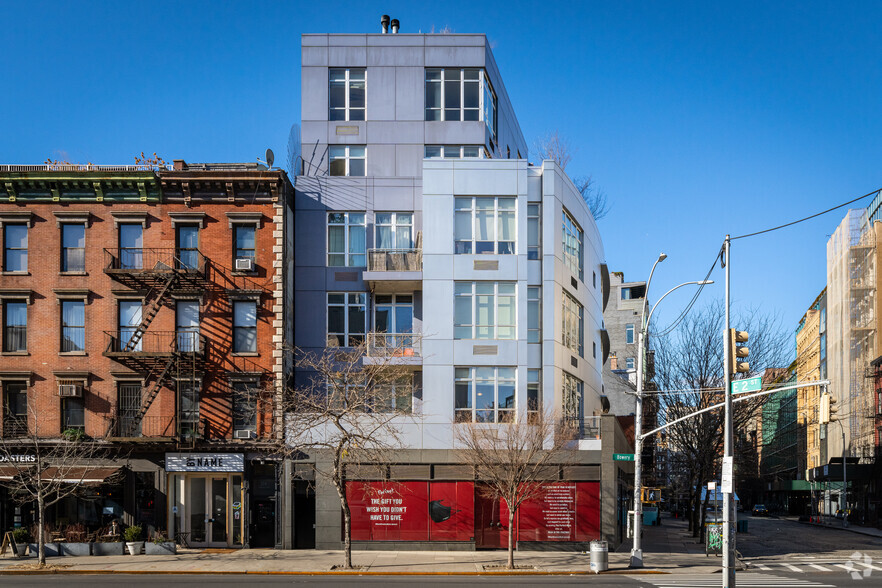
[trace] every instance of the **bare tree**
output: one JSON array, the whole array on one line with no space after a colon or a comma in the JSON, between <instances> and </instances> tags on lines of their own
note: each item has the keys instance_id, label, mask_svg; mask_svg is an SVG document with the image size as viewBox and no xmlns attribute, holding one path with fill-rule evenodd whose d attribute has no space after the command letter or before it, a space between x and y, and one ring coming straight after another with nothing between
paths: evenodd
<instances>
[{"instance_id":1,"label":"bare tree","mask_svg":"<svg viewBox=\"0 0 882 588\"><path fill-rule=\"evenodd\" d=\"M674 330L665 336L653 336L650 341L655 353L655 381L659 390L659 422L669 422L724 401L723 335L724 311L722 303L715 302L686 316ZM723 451L724 411L720 409L706 412L667 428L669 444L677 462L678 470L688 479L683 481L692 494L689 523L694 536L699 536L703 530L703 520L706 509L701 503L701 490L707 482L715 478ZM766 369L789 365L791 346L788 332L782 328L779 317L751 308L734 314L732 324L750 333L750 372L745 378L764 373ZM735 430L741 430L761 412L766 396L733 404L733 425Z\"/></svg>"},{"instance_id":2,"label":"bare tree","mask_svg":"<svg viewBox=\"0 0 882 588\"><path fill-rule=\"evenodd\" d=\"M281 454L297 457L310 450L330 455L331 469L316 468L316 473L333 483L340 499L344 520L344 568L352 568L351 543L351 512L346 490L347 472L373 469L384 478L387 465L393 460L393 451L401 447L400 424L408 419L413 409L413 372L406 366L406 358L412 355L415 335L390 335L371 333L371 346L364 342L351 348L329 347L320 352L294 350L295 362L301 381L288 389L283 395L282 404L286 430L280 449Z\"/></svg>"},{"instance_id":3,"label":"bare tree","mask_svg":"<svg viewBox=\"0 0 882 588\"><path fill-rule=\"evenodd\" d=\"M533 149L540 159L549 159L554 161L562 171L565 171L575 152L567 138L556 130L548 133L534 142ZM571 177L575 185L596 221L605 217L610 212L610 207L606 193L595 186L592 176Z\"/></svg>"},{"instance_id":4,"label":"bare tree","mask_svg":"<svg viewBox=\"0 0 882 588\"><path fill-rule=\"evenodd\" d=\"M75 436L62 436L51 440L37 435L37 424L41 418L33 398L29 393L26 417L17 419L7 415L3 420L3 433L0 437L0 458L11 479L3 482L16 502L21 504L36 503L38 530L36 539L38 546L38 563L41 567L46 565L45 546L45 514L47 508L68 497L79 493L98 460L105 458L109 454L105 444Z\"/></svg>"},{"instance_id":5,"label":"bare tree","mask_svg":"<svg viewBox=\"0 0 882 588\"><path fill-rule=\"evenodd\" d=\"M480 423L457 423L453 425L456 454L460 461L475 468L479 478L483 483L479 492L484 492L487 497L504 500L508 508L508 551L507 568L514 569L514 521L517 511L523 503L540 497L544 491L543 484L558 479L559 466L570 460L570 443L575 433L568 424L560 425L561 421L551 411L527 418L527 412L521 412L516 421L497 425Z\"/></svg>"}]
</instances>

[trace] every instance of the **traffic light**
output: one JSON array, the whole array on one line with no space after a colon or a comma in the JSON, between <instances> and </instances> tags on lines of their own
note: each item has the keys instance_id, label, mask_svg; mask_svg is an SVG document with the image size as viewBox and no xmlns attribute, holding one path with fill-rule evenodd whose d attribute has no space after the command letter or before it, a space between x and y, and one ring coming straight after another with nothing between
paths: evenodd
<instances>
[{"instance_id":1,"label":"traffic light","mask_svg":"<svg viewBox=\"0 0 882 588\"><path fill-rule=\"evenodd\" d=\"M727 359L728 370L730 374L745 373L749 371L749 363L740 361L739 360L748 356L750 350L745 346L737 346L738 343L746 343L749 336L747 332L734 329L729 329L728 333L729 341L729 356Z\"/></svg>"},{"instance_id":2,"label":"traffic light","mask_svg":"<svg viewBox=\"0 0 882 588\"><path fill-rule=\"evenodd\" d=\"M819 410L819 424L826 424L834 420L834 416L837 411L836 400L828 393L821 394L821 400Z\"/></svg>"}]
</instances>

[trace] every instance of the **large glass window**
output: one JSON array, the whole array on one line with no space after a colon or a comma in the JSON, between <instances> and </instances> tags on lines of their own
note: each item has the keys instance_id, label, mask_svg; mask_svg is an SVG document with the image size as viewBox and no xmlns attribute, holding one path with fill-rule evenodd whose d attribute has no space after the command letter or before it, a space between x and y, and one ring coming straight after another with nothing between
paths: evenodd
<instances>
[{"instance_id":1,"label":"large glass window","mask_svg":"<svg viewBox=\"0 0 882 588\"><path fill-rule=\"evenodd\" d=\"M528 248L527 249L528 259L532 260L536 260L540 259L541 251L541 204L528 204L527 227Z\"/></svg>"},{"instance_id":2,"label":"large glass window","mask_svg":"<svg viewBox=\"0 0 882 588\"><path fill-rule=\"evenodd\" d=\"M379 249L413 249L413 212L376 212L375 217L375 247Z\"/></svg>"},{"instance_id":3,"label":"large glass window","mask_svg":"<svg viewBox=\"0 0 882 588\"><path fill-rule=\"evenodd\" d=\"M563 344L583 358L583 306L568 293L564 290L563 295L563 310L562 314L563 326Z\"/></svg>"},{"instance_id":4,"label":"large glass window","mask_svg":"<svg viewBox=\"0 0 882 588\"><path fill-rule=\"evenodd\" d=\"M85 224L62 224L62 251L61 268L63 272L85 272Z\"/></svg>"},{"instance_id":5,"label":"large glass window","mask_svg":"<svg viewBox=\"0 0 882 588\"><path fill-rule=\"evenodd\" d=\"M514 254L516 241L516 197L455 197L455 252L459 254Z\"/></svg>"},{"instance_id":6,"label":"large glass window","mask_svg":"<svg viewBox=\"0 0 882 588\"><path fill-rule=\"evenodd\" d=\"M496 141L496 119L497 99L484 71L478 68L453 69L427 68L426 72L425 93L425 121L474 121L483 120L489 129L492 140Z\"/></svg>"},{"instance_id":7,"label":"large glass window","mask_svg":"<svg viewBox=\"0 0 882 588\"><path fill-rule=\"evenodd\" d=\"M199 265L198 238L199 225L178 225L176 230L177 234L177 256L180 269L191 270L198 269Z\"/></svg>"},{"instance_id":8,"label":"large glass window","mask_svg":"<svg viewBox=\"0 0 882 588\"><path fill-rule=\"evenodd\" d=\"M454 335L455 339L516 339L516 284L511 282L455 282L455 300Z\"/></svg>"},{"instance_id":9,"label":"large glass window","mask_svg":"<svg viewBox=\"0 0 882 588\"><path fill-rule=\"evenodd\" d=\"M256 431L257 427L257 411L258 385L258 381L237 381L232 383L233 427L234 431Z\"/></svg>"},{"instance_id":10,"label":"large glass window","mask_svg":"<svg viewBox=\"0 0 882 588\"><path fill-rule=\"evenodd\" d=\"M365 115L366 99L366 73L365 68L331 68L329 72L329 121L366 121Z\"/></svg>"},{"instance_id":11,"label":"large glass window","mask_svg":"<svg viewBox=\"0 0 882 588\"><path fill-rule=\"evenodd\" d=\"M119 340L120 350L125 350L142 320L142 302L139 300L119 300ZM140 351L142 347L142 341L138 340L137 344L129 351Z\"/></svg>"},{"instance_id":12,"label":"large glass window","mask_svg":"<svg viewBox=\"0 0 882 588\"><path fill-rule=\"evenodd\" d=\"M568 213L565 208L563 211L562 234L564 262L579 279L583 279L583 233L580 227Z\"/></svg>"},{"instance_id":13,"label":"large glass window","mask_svg":"<svg viewBox=\"0 0 882 588\"><path fill-rule=\"evenodd\" d=\"M625 329L625 336L627 344L634 344L635 328L635 324L626 324Z\"/></svg>"},{"instance_id":14,"label":"large glass window","mask_svg":"<svg viewBox=\"0 0 882 588\"><path fill-rule=\"evenodd\" d=\"M563 372L563 391L562 400L564 417L570 419L581 419L582 415L583 382L579 379L566 372Z\"/></svg>"},{"instance_id":15,"label":"large glass window","mask_svg":"<svg viewBox=\"0 0 882 588\"><path fill-rule=\"evenodd\" d=\"M499 423L514 422L515 408L516 371L515 367L455 367L455 422Z\"/></svg>"},{"instance_id":16,"label":"large glass window","mask_svg":"<svg viewBox=\"0 0 882 588\"><path fill-rule=\"evenodd\" d=\"M479 145L448 145L444 146L440 145L427 145L425 148L425 158L467 159L486 157L485 148Z\"/></svg>"},{"instance_id":17,"label":"large glass window","mask_svg":"<svg viewBox=\"0 0 882 588\"><path fill-rule=\"evenodd\" d=\"M81 352L85 351L85 303L83 300L61 300L62 318L61 352Z\"/></svg>"},{"instance_id":18,"label":"large glass window","mask_svg":"<svg viewBox=\"0 0 882 588\"><path fill-rule=\"evenodd\" d=\"M363 146L352 146L334 145L329 148L330 154L330 176L365 176L366 172L366 148Z\"/></svg>"},{"instance_id":19,"label":"large glass window","mask_svg":"<svg viewBox=\"0 0 882 588\"><path fill-rule=\"evenodd\" d=\"M143 266L143 226L140 224L120 224L119 229L119 259L120 269L141 269Z\"/></svg>"},{"instance_id":20,"label":"large glass window","mask_svg":"<svg viewBox=\"0 0 882 588\"><path fill-rule=\"evenodd\" d=\"M413 395L414 386L412 377L407 376L403 376L391 382L385 382L377 385L377 394L373 409L382 412L394 412L408 414L412 413Z\"/></svg>"},{"instance_id":21,"label":"large glass window","mask_svg":"<svg viewBox=\"0 0 882 588\"><path fill-rule=\"evenodd\" d=\"M364 267L366 263L365 251L366 247L365 218L365 212L330 212L328 216L328 266Z\"/></svg>"},{"instance_id":22,"label":"large glass window","mask_svg":"<svg viewBox=\"0 0 882 588\"><path fill-rule=\"evenodd\" d=\"M537 286L531 286L527 288L528 314L528 343L537 343L541 342L542 335L541 330L541 287Z\"/></svg>"},{"instance_id":23,"label":"large glass window","mask_svg":"<svg viewBox=\"0 0 882 588\"><path fill-rule=\"evenodd\" d=\"M234 225L234 249L233 253L234 259L234 269L236 269L236 261L243 259L251 260L252 269L255 265L256 253L255 234L257 228L253 225Z\"/></svg>"},{"instance_id":24,"label":"large glass window","mask_svg":"<svg viewBox=\"0 0 882 588\"><path fill-rule=\"evenodd\" d=\"M176 300L176 328L177 350L184 352L196 352L200 350L200 303L196 300Z\"/></svg>"},{"instance_id":25,"label":"large glass window","mask_svg":"<svg viewBox=\"0 0 882 588\"><path fill-rule=\"evenodd\" d=\"M375 331L379 333L412 333L413 327L413 296L409 294L385 295L376 294L375 299L374 316Z\"/></svg>"},{"instance_id":26,"label":"large glass window","mask_svg":"<svg viewBox=\"0 0 882 588\"><path fill-rule=\"evenodd\" d=\"M351 347L359 345L363 342L366 328L366 293L328 293L328 301L327 314L328 318L327 333L328 347Z\"/></svg>"},{"instance_id":27,"label":"large glass window","mask_svg":"<svg viewBox=\"0 0 882 588\"><path fill-rule=\"evenodd\" d=\"M257 331L257 305L256 301L250 300L245 301L233 301L233 353L257 353L256 339Z\"/></svg>"},{"instance_id":28,"label":"large glass window","mask_svg":"<svg viewBox=\"0 0 882 588\"><path fill-rule=\"evenodd\" d=\"M27 302L9 301L3 304L4 315L3 352L27 352Z\"/></svg>"},{"instance_id":29,"label":"large glass window","mask_svg":"<svg viewBox=\"0 0 882 588\"><path fill-rule=\"evenodd\" d=\"M4 224L4 249L3 270L7 272L26 272L28 267L28 226L25 224Z\"/></svg>"},{"instance_id":30,"label":"large glass window","mask_svg":"<svg viewBox=\"0 0 882 588\"><path fill-rule=\"evenodd\" d=\"M541 369L528 369L527 394L527 417L529 423L537 422L541 418L542 410L541 385Z\"/></svg>"}]
</instances>

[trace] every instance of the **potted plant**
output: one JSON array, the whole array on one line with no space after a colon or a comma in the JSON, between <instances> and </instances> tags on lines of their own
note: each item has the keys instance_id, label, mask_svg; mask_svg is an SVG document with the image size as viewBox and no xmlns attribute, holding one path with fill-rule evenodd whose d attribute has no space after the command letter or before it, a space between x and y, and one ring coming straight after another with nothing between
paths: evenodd
<instances>
[{"instance_id":1,"label":"potted plant","mask_svg":"<svg viewBox=\"0 0 882 588\"><path fill-rule=\"evenodd\" d=\"M140 525L133 525L126 528L124 532L124 535L126 543L126 547L131 555L140 555L144 547L144 541L140 541L143 530Z\"/></svg>"},{"instance_id":2,"label":"potted plant","mask_svg":"<svg viewBox=\"0 0 882 588\"><path fill-rule=\"evenodd\" d=\"M25 556L28 544L30 541L30 534L25 527L19 527L12 530L12 535L15 542L16 550L16 554L20 557Z\"/></svg>"},{"instance_id":3,"label":"potted plant","mask_svg":"<svg viewBox=\"0 0 882 588\"><path fill-rule=\"evenodd\" d=\"M146 555L172 555L176 554L176 544L168 539L164 532L155 532L153 536L152 542L146 544L145 549Z\"/></svg>"},{"instance_id":4,"label":"potted plant","mask_svg":"<svg viewBox=\"0 0 882 588\"><path fill-rule=\"evenodd\" d=\"M91 555L91 543L86 542L87 534L84 524L78 523L76 524L68 525L63 532L66 541L59 544L62 554L68 556L87 556Z\"/></svg>"},{"instance_id":5,"label":"potted plant","mask_svg":"<svg viewBox=\"0 0 882 588\"><path fill-rule=\"evenodd\" d=\"M65 429L62 433L62 437L67 441L76 442L81 441L85 438L85 434L83 429L73 427Z\"/></svg>"}]
</instances>

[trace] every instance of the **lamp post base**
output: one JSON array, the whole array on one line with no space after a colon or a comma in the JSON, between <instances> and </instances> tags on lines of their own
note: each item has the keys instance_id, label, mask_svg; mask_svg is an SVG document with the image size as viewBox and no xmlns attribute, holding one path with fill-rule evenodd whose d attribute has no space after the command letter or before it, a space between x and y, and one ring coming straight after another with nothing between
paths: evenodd
<instances>
[{"instance_id":1,"label":"lamp post base","mask_svg":"<svg viewBox=\"0 0 882 588\"><path fill-rule=\"evenodd\" d=\"M632 550L631 552L630 563L629 568L643 568L643 554L642 550Z\"/></svg>"}]
</instances>

